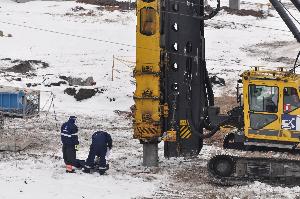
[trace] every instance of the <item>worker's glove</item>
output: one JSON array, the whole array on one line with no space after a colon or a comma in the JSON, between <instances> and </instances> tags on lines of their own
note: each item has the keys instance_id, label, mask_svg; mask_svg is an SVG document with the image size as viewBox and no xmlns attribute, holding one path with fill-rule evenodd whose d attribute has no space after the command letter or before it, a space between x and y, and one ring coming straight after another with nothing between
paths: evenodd
<instances>
[{"instance_id":1,"label":"worker's glove","mask_svg":"<svg viewBox=\"0 0 300 199\"><path fill-rule=\"evenodd\" d=\"M95 159L94 163L95 165L99 165L100 161L100 157L96 156Z\"/></svg>"},{"instance_id":2,"label":"worker's glove","mask_svg":"<svg viewBox=\"0 0 300 199\"><path fill-rule=\"evenodd\" d=\"M78 151L79 151L79 145L75 145L75 150Z\"/></svg>"},{"instance_id":3,"label":"worker's glove","mask_svg":"<svg viewBox=\"0 0 300 199\"><path fill-rule=\"evenodd\" d=\"M107 148L106 157L106 159L110 159L109 158L111 152L111 149L109 148Z\"/></svg>"}]
</instances>

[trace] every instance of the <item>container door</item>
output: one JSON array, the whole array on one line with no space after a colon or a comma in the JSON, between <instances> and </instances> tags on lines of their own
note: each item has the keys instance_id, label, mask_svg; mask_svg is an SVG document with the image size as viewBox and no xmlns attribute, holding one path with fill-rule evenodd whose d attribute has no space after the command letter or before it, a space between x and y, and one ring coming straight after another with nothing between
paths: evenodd
<instances>
[{"instance_id":1,"label":"container door","mask_svg":"<svg viewBox=\"0 0 300 199\"><path fill-rule=\"evenodd\" d=\"M280 128L280 124L278 114L278 107L279 99L278 94L279 90L277 86L259 85L249 85L249 113L248 117L250 120L250 127L248 130L248 134L249 138L266 139L270 139L274 140L278 137Z\"/></svg>"}]
</instances>

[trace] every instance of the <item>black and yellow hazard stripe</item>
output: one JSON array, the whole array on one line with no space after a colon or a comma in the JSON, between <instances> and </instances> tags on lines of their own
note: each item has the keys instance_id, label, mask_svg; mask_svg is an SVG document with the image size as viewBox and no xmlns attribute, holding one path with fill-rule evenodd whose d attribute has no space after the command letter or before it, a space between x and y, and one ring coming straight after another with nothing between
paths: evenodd
<instances>
[{"instance_id":1,"label":"black and yellow hazard stripe","mask_svg":"<svg viewBox=\"0 0 300 199\"><path fill-rule=\"evenodd\" d=\"M138 132L143 135L153 135L157 134L157 129L153 128L146 127L148 128L142 127L137 127Z\"/></svg>"},{"instance_id":2,"label":"black and yellow hazard stripe","mask_svg":"<svg viewBox=\"0 0 300 199\"><path fill-rule=\"evenodd\" d=\"M191 131L188 125L184 125L186 126L181 126L180 129L180 137L184 139L186 139L190 138L191 134Z\"/></svg>"}]
</instances>

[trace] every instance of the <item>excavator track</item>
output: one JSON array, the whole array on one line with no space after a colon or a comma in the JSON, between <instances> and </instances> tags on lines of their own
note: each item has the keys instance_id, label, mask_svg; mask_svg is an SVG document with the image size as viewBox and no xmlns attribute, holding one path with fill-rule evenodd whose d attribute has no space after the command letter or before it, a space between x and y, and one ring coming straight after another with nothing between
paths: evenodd
<instances>
[{"instance_id":1,"label":"excavator track","mask_svg":"<svg viewBox=\"0 0 300 199\"><path fill-rule=\"evenodd\" d=\"M252 157L240 157L229 155L216 155L210 159L208 163L208 171L212 181L217 184L228 186L237 185L242 185L248 182L258 181L270 184L292 186L298 186L300 182L300 160L292 160L272 158Z\"/></svg>"},{"instance_id":2,"label":"excavator track","mask_svg":"<svg viewBox=\"0 0 300 199\"><path fill-rule=\"evenodd\" d=\"M299 185L300 181L300 160L294 159L278 159L273 157L269 157L237 156L230 155L224 154L226 155L217 155L210 159L208 164L208 168L209 174L213 182L218 184L225 185L241 185L245 184L249 182L258 181L264 182L270 184L274 184L281 185L279 184L290 185ZM277 152L286 152L292 156L297 157L300 153L300 149L284 149L260 146L248 145L244 145L244 143L238 143L234 141L234 133L229 133L224 136L223 147L225 149L231 149L236 150L242 152L252 151L259 152L266 152L270 151Z\"/></svg>"}]
</instances>

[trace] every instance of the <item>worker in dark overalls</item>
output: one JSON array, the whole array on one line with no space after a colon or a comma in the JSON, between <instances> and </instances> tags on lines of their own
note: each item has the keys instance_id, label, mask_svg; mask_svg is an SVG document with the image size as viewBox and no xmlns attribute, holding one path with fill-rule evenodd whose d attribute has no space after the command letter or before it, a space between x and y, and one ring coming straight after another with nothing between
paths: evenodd
<instances>
[{"instance_id":1,"label":"worker in dark overalls","mask_svg":"<svg viewBox=\"0 0 300 199\"><path fill-rule=\"evenodd\" d=\"M74 116L70 116L68 121L64 123L61 127L61 139L63 146L62 145L63 158L66 165L66 172L69 173L75 173L75 171L72 166L79 168L81 167L79 162L80 161L76 159L76 151L79 144L77 132L78 132L78 128L75 123L76 119L76 117Z\"/></svg>"},{"instance_id":2,"label":"worker in dark overalls","mask_svg":"<svg viewBox=\"0 0 300 199\"><path fill-rule=\"evenodd\" d=\"M92 144L90 145L90 149L88 157L85 164L84 172L89 173L91 172L91 169L99 170L100 175L103 175L108 168L108 166L106 162L106 157L107 153L111 150L112 146L112 140L111 136L107 132L101 131L96 131L92 136ZM98 156L99 162L95 162L95 161L96 156L97 158Z\"/></svg>"}]
</instances>

